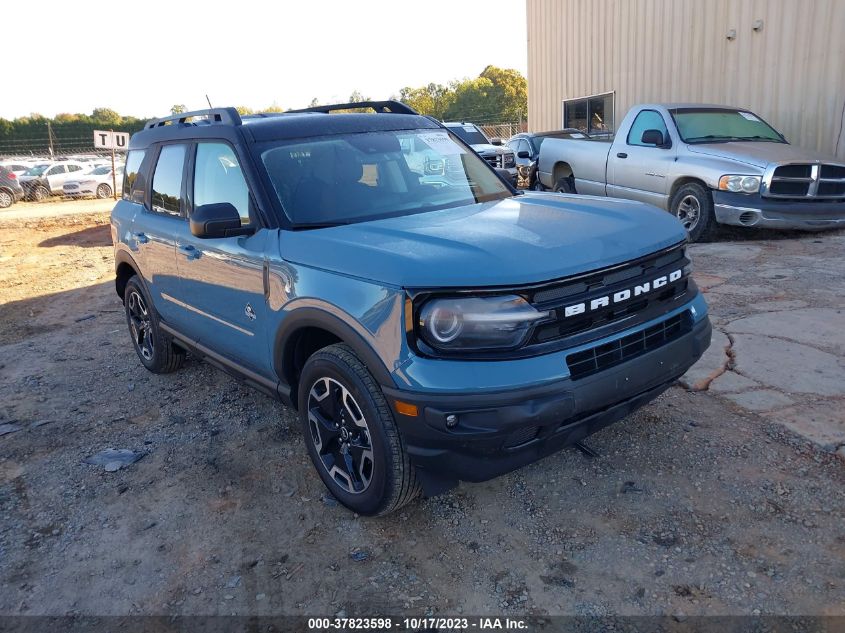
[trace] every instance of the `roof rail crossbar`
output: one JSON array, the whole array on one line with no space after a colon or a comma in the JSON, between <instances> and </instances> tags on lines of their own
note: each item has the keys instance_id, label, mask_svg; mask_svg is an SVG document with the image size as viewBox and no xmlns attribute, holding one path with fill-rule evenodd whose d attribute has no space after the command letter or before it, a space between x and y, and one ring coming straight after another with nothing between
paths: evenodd
<instances>
[{"instance_id":1,"label":"roof rail crossbar","mask_svg":"<svg viewBox=\"0 0 845 633\"><path fill-rule=\"evenodd\" d=\"M159 118L148 121L145 125L145 129L149 129L166 125L167 123L176 124L185 124L189 118L203 118L210 123L223 123L231 125L241 125L242 121L240 116L236 109L231 107L225 108L215 108L179 113L170 116Z\"/></svg>"},{"instance_id":2,"label":"roof rail crossbar","mask_svg":"<svg viewBox=\"0 0 845 633\"><path fill-rule=\"evenodd\" d=\"M393 100L385 101L365 101L349 103L326 105L322 105L301 109L288 111L288 112L301 113L309 112L326 113L339 110L352 109L371 108L377 112L386 113L407 114L416 115L419 113L409 106L401 102Z\"/></svg>"}]
</instances>

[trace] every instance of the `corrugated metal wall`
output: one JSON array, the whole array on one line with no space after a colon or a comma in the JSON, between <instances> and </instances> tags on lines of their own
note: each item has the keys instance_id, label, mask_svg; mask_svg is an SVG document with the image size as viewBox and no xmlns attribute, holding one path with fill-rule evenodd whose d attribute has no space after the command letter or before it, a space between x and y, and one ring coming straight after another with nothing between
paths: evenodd
<instances>
[{"instance_id":1,"label":"corrugated metal wall","mask_svg":"<svg viewBox=\"0 0 845 633\"><path fill-rule=\"evenodd\" d=\"M632 104L651 101L707 102L740 106L754 110L782 132L794 144L845 157L845 0L527 0L529 109L530 130L558 129L562 124L562 100L615 90L615 117L617 125ZM754 21L763 20L762 30L753 31ZM727 32L735 29L737 38L728 41Z\"/></svg>"}]
</instances>

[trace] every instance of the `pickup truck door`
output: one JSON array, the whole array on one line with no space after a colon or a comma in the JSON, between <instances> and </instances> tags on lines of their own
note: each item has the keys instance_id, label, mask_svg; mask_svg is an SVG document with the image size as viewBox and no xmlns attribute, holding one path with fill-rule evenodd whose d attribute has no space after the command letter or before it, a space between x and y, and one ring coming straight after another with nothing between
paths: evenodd
<instances>
[{"instance_id":1,"label":"pickup truck door","mask_svg":"<svg viewBox=\"0 0 845 633\"><path fill-rule=\"evenodd\" d=\"M617 136L612 145L608 156L607 169L607 196L638 200L663 208L667 208L668 177L676 156L676 150L671 147L671 139L665 122L661 114L654 110L641 110L632 123L626 136ZM657 130L662 133L665 142L663 146L644 143L642 137L645 130Z\"/></svg>"},{"instance_id":2,"label":"pickup truck door","mask_svg":"<svg viewBox=\"0 0 845 633\"><path fill-rule=\"evenodd\" d=\"M176 237L176 262L180 283L176 298L190 324L182 333L243 367L260 374L270 367L270 346L265 339L266 305L264 290L264 273L266 246L274 233L259 226L249 190L234 149L222 140L196 143L188 174L189 211L203 204L230 202L241 213L242 226L253 226L257 229L251 234L220 238L199 238L193 235L187 225Z\"/></svg>"}]
</instances>

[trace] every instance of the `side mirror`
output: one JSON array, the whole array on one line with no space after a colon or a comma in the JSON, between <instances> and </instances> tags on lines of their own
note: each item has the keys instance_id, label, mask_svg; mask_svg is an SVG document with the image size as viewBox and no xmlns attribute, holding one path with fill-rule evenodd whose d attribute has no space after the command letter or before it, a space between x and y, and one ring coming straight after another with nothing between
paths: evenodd
<instances>
[{"instance_id":1,"label":"side mirror","mask_svg":"<svg viewBox=\"0 0 845 633\"><path fill-rule=\"evenodd\" d=\"M517 157L522 159L526 159L530 158L530 156L529 152L525 150L522 150L517 153Z\"/></svg>"},{"instance_id":2,"label":"side mirror","mask_svg":"<svg viewBox=\"0 0 845 633\"><path fill-rule=\"evenodd\" d=\"M492 139L491 140L491 144L495 146L502 146L504 141L500 138L494 138Z\"/></svg>"},{"instance_id":3,"label":"side mirror","mask_svg":"<svg viewBox=\"0 0 845 633\"><path fill-rule=\"evenodd\" d=\"M190 229L192 234L199 238L221 238L244 234L241 224L240 216L236 208L230 203L213 203L196 207L190 217Z\"/></svg>"},{"instance_id":4,"label":"side mirror","mask_svg":"<svg viewBox=\"0 0 845 633\"><path fill-rule=\"evenodd\" d=\"M647 129L642 133L641 141L643 144L652 145L659 147L664 147L664 138L663 134L660 130L652 129Z\"/></svg>"}]
</instances>

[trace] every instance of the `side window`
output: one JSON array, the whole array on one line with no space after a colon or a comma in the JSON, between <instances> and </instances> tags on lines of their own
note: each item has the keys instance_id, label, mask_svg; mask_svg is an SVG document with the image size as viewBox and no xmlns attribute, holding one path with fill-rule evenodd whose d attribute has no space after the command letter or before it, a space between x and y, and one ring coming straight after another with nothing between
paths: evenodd
<instances>
[{"instance_id":1,"label":"side window","mask_svg":"<svg viewBox=\"0 0 845 633\"><path fill-rule=\"evenodd\" d=\"M207 204L229 202L238 210L242 225L250 225L249 200L249 191L236 155L230 146L224 143L202 142L197 145L193 203L195 207Z\"/></svg>"},{"instance_id":2,"label":"side window","mask_svg":"<svg viewBox=\"0 0 845 633\"><path fill-rule=\"evenodd\" d=\"M164 145L160 152L152 180L152 211L177 216L181 215L181 194L184 162L186 151L185 145Z\"/></svg>"},{"instance_id":3,"label":"side window","mask_svg":"<svg viewBox=\"0 0 845 633\"><path fill-rule=\"evenodd\" d=\"M525 139L521 139L518 146L517 151L525 151L529 153L529 157L532 153L530 147L528 143Z\"/></svg>"},{"instance_id":4,"label":"side window","mask_svg":"<svg viewBox=\"0 0 845 633\"><path fill-rule=\"evenodd\" d=\"M70 172L74 172L78 171L82 169L82 166L78 165L68 165L68 171Z\"/></svg>"},{"instance_id":5,"label":"side window","mask_svg":"<svg viewBox=\"0 0 845 633\"><path fill-rule=\"evenodd\" d=\"M63 173L65 173L65 166L63 165L58 165L51 167L48 171L46 175L48 176L55 175Z\"/></svg>"},{"instance_id":6,"label":"side window","mask_svg":"<svg viewBox=\"0 0 845 633\"><path fill-rule=\"evenodd\" d=\"M129 200L131 199L137 202L143 202L143 194L138 198L133 196L133 191L145 153L145 151L139 150L133 150L128 153L125 166L122 193L124 199Z\"/></svg>"},{"instance_id":7,"label":"side window","mask_svg":"<svg viewBox=\"0 0 845 633\"><path fill-rule=\"evenodd\" d=\"M633 123L629 132L627 140L627 145L638 146L653 147L655 145L642 142L642 134L647 130L653 129L661 131L665 140L669 139L668 130L662 117L659 113L653 110L643 110L638 114Z\"/></svg>"}]
</instances>

